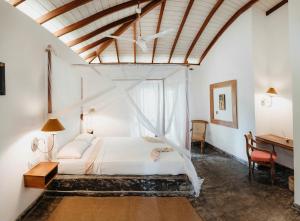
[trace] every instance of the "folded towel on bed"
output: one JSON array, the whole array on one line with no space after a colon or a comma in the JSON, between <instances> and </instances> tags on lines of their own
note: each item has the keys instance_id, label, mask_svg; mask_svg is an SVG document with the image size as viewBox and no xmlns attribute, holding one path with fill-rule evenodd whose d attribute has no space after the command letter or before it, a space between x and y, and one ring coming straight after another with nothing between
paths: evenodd
<instances>
[{"instance_id":1,"label":"folded towel on bed","mask_svg":"<svg viewBox=\"0 0 300 221\"><path fill-rule=\"evenodd\" d=\"M163 147L161 148L155 148L151 151L150 155L151 159L155 161L159 160L160 156L161 153L164 152L172 152L174 149L171 147Z\"/></svg>"},{"instance_id":2,"label":"folded towel on bed","mask_svg":"<svg viewBox=\"0 0 300 221\"><path fill-rule=\"evenodd\" d=\"M148 136L144 136L143 139L148 142L153 143L163 143L163 141L161 139L153 137Z\"/></svg>"}]
</instances>

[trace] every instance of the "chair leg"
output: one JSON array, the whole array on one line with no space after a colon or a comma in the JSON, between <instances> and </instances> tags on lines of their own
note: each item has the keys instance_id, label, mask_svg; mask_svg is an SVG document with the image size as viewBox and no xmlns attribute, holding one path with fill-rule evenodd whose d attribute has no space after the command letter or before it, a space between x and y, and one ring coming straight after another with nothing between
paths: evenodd
<instances>
[{"instance_id":1,"label":"chair leg","mask_svg":"<svg viewBox=\"0 0 300 221\"><path fill-rule=\"evenodd\" d=\"M252 164L252 175L254 178L254 173L255 163L254 161Z\"/></svg>"},{"instance_id":2,"label":"chair leg","mask_svg":"<svg viewBox=\"0 0 300 221\"><path fill-rule=\"evenodd\" d=\"M204 154L204 142L201 142L200 146L201 144L201 154Z\"/></svg>"},{"instance_id":3,"label":"chair leg","mask_svg":"<svg viewBox=\"0 0 300 221\"><path fill-rule=\"evenodd\" d=\"M251 161L248 162L249 166L249 171L248 175L250 180L251 180Z\"/></svg>"}]
</instances>

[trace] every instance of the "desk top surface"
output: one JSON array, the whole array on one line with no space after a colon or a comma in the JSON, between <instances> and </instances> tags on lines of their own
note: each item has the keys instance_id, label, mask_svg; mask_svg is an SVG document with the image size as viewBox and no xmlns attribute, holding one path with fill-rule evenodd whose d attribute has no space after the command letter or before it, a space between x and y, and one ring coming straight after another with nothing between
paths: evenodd
<instances>
[{"instance_id":1,"label":"desk top surface","mask_svg":"<svg viewBox=\"0 0 300 221\"><path fill-rule=\"evenodd\" d=\"M291 139L289 139L275 135L271 134L265 134L267 135L262 135L256 136L257 141L259 141L270 144L281 147L285 149L287 149L293 151L293 140Z\"/></svg>"}]
</instances>

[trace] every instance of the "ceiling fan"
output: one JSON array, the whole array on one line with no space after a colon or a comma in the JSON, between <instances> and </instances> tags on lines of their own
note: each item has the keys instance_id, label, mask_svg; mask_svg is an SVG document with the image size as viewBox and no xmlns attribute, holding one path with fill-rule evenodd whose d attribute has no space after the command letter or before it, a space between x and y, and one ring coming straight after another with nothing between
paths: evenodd
<instances>
[{"instance_id":1,"label":"ceiling fan","mask_svg":"<svg viewBox=\"0 0 300 221\"><path fill-rule=\"evenodd\" d=\"M168 29L157 33L153 35L143 36L142 37L141 21L140 23L141 18L141 14L142 10L141 10L139 2L138 3L138 7L136 8L136 12L138 17L137 22L139 29L139 33L136 40L134 39L126 38L118 36L110 35L105 36L107 37L119 40L128 41L134 43L140 47L143 52L147 52L148 50L147 43L157 38L160 38L174 31L174 29Z\"/></svg>"}]
</instances>

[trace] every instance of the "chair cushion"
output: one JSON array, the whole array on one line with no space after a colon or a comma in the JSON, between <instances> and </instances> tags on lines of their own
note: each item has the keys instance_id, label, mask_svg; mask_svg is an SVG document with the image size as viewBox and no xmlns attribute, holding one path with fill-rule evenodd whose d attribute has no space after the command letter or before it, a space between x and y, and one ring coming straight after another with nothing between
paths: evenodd
<instances>
[{"instance_id":1,"label":"chair cushion","mask_svg":"<svg viewBox=\"0 0 300 221\"><path fill-rule=\"evenodd\" d=\"M251 153L251 160L253 161L266 162L270 162L270 155L272 154L263 151L255 150ZM272 155L273 161L275 161L277 157L276 154L274 154Z\"/></svg>"}]
</instances>

